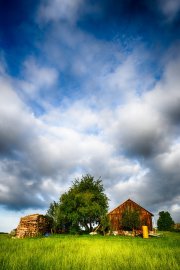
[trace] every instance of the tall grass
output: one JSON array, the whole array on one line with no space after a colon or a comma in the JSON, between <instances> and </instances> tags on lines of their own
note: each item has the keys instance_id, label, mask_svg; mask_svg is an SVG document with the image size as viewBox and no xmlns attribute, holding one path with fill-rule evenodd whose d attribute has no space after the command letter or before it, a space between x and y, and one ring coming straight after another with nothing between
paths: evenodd
<instances>
[{"instance_id":1,"label":"tall grass","mask_svg":"<svg viewBox=\"0 0 180 270\"><path fill-rule=\"evenodd\" d=\"M174 233L170 233L159 239L148 239L113 236L70 236L56 235L46 238L22 239L10 239L8 236L0 235L0 269L3 270L37 270L71 269L74 270L79 269L94 270L92 269L103 270L122 269L124 270L135 269L139 270L144 269L149 270L153 269L160 270L179 270L180 261L179 257L180 245L180 234Z\"/></svg>"}]
</instances>

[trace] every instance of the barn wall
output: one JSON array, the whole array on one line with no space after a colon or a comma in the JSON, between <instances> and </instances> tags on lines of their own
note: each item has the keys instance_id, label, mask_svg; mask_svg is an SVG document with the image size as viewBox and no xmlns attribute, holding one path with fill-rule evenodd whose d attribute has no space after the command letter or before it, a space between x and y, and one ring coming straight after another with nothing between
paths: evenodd
<instances>
[{"instance_id":1,"label":"barn wall","mask_svg":"<svg viewBox=\"0 0 180 270\"><path fill-rule=\"evenodd\" d=\"M120 220L122 219L122 215L124 211L128 209L130 210L139 211L140 215L140 220L142 225L147 225L149 230L152 230L152 215L147 211L143 208L132 201L131 200L127 200L126 202L119 206L108 214L110 221L111 227L113 231L117 231L122 230L122 227L120 225ZM142 227L138 228L141 229L141 228Z\"/></svg>"}]
</instances>

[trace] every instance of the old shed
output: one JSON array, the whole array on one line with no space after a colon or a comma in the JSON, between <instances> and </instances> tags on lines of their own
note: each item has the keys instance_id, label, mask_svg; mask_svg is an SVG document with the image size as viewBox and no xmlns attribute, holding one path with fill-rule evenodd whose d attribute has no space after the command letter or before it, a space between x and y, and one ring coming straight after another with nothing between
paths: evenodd
<instances>
[{"instance_id":1,"label":"old shed","mask_svg":"<svg viewBox=\"0 0 180 270\"><path fill-rule=\"evenodd\" d=\"M124 211L129 210L134 211L138 211L141 225L147 225L149 230L151 231L152 229L152 220L153 214L133 201L130 198L110 212L108 214L110 222L111 228L114 231L120 231L123 229L121 225L121 221ZM138 228L141 229L141 228L142 227Z\"/></svg>"},{"instance_id":2,"label":"old shed","mask_svg":"<svg viewBox=\"0 0 180 270\"><path fill-rule=\"evenodd\" d=\"M18 225L16 233L16 237L21 238L30 237L34 237L45 234L47 232L48 224L47 218L43 215L37 214L32 214L34 215L29 215L21 218L20 221L19 225Z\"/></svg>"}]
</instances>

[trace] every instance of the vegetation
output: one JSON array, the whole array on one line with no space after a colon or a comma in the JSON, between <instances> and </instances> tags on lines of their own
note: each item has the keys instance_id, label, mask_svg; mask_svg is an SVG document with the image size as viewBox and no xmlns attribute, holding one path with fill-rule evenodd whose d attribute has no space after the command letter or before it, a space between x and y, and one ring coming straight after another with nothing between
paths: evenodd
<instances>
[{"instance_id":1,"label":"vegetation","mask_svg":"<svg viewBox=\"0 0 180 270\"><path fill-rule=\"evenodd\" d=\"M110 231L110 223L108 215L101 215L100 224L100 226L101 230L100 230L103 234L104 235L108 232Z\"/></svg>"},{"instance_id":2,"label":"vegetation","mask_svg":"<svg viewBox=\"0 0 180 270\"><path fill-rule=\"evenodd\" d=\"M121 221L120 221L123 228L123 229L127 230L131 230L138 229L140 226L140 221L139 212L135 210L127 209L126 209L122 215L122 217Z\"/></svg>"},{"instance_id":3,"label":"vegetation","mask_svg":"<svg viewBox=\"0 0 180 270\"><path fill-rule=\"evenodd\" d=\"M171 231L178 232L180 232L180 223L176 223L172 229Z\"/></svg>"},{"instance_id":4,"label":"vegetation","mask_svg":"<svg viewBox=\"0 0 180 270\"><path fill-rule=\"evenodd\" d=\"M173 227L175 223L174 222L169 212L166 212L162 211L160 212L159 213L159 218L157 222L158 228L158 230L163 231L170 231Z\"/></svg>"},{"instance_id":5,"label":"vegetation","mask_svg":"<svg viewBox=\"0 0 180 270\"><path fill-rule=\"evenodd\" d=\"M159 238L151 238L147 239L130 237L114 236L81 236L59 235L54 235L50 237L25 239L12 239L6 235L0 235L0 270L15 270L19 269L24 270L58 270L60 269L67 270L71 269L76 270L97 270L128 270L132 269L137 270L170 270L179 270L180 258L179 256L180 248L179 242L180 238L180 234L176 233L165 233L163 237Z\"/></svg>"},{"instance_id":6,"label":"vegetation","mask_svg":"<svg viewBox=\"0 0 180 270\"><path fill-rule=\"evenodd\" d=\"M75 233L84 230L88 232L92 231L94 226L100 224L101 220L105 221L105 215L107 214L108 206L108 199L104 192L102 181L100 179L96 180L90 175L85 175L80 179L76 179L73 183L71 188L65 193L61 195L59 202L55 202L51 204L49 210L47 211L47 215L51 220L53 229L57 232L59 231Z\"/></svg>"}]
</instances>

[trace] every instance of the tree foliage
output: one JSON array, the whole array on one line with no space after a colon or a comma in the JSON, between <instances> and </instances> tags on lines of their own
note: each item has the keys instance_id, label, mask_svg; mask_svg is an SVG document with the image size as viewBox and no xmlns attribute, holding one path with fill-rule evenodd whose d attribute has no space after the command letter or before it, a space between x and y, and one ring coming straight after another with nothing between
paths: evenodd
<instances>
[{"instance_id":1,"label":"tree foliage","mask_svg":"<svg viewBox=\"0 0 180 270\"><path fill-rule=\"evenodd\" d=\"M75 179L75 180L69 190L63 194L61 196L58 203L51 204L49 209L47 215L51 217L53 221L53 225L55 229L63 230L73 232L77 232L83 228L87 231L92 231L94 224L98 225L101 221L102 216L106 215L108 207L108 199L104 192L103 185L101 179L95 180L93 176L89 175L85 175L80 179Z\"/></svg>"},{"instance_id":2,"label":"tree foliage","mask_svg":"<svg viewBox=\"0 0 180 270\"><path fill-rule=\"evenodd\" d=\"M130 230L138 229L140 226L140 216L138 211L129 209L128 208L123 212L121 221L120 221L123 228L123 229Z\"/></svg>"},{"instance_id":3,"label":"tree foliage","mask_svg":"<svg viewBox=\"0 0 180 270\"><path fill-rule=\"evenodd\" d=\"M109 218L107 214L103 215L100 217L101 232L102 230L103 235L105 235L107 231L108 232L110 228L110 222Z\"/></svg>"},{"instance_id":4,"label":"tree foliage","mask_svg":"<svg viewBox=\"0 0 180 270\"><path fill-rule=\"evenodd\" d=\"M47 211L46 215L49 220L50 228L51 226L52 231L56 233L60 231L65 230L64 223L65 225L65 220L63 214L60 210L59 203L58 203L54 201L54 202L50 204L49 209Z\"/></svg>"},{"instance_id":5,"label":"tree foliage","mask_svg":"<svg viewBox=\"0 0 180 270\"><path fill-rule=\"evenodd\" d=\"M163 231L167 231L171 230L174 224L175 224L169 212L168 212L163 211L159 212L159 218L157 222L158 228L158 230Z\"/></svg>"}]
</instances>

